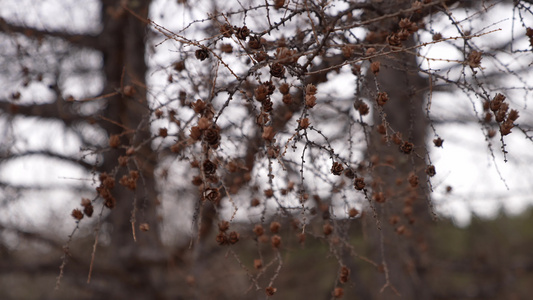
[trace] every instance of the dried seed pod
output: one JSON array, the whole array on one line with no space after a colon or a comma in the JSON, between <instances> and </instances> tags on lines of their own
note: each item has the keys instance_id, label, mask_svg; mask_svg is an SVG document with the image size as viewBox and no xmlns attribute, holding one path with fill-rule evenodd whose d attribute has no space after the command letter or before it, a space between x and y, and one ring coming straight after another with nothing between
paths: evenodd
<instances>
[{"instance_id":1,"label":"dried seed pod","mask_svg":"<svg viewBox=\"0 0 533 300\"><path fill-rule=\"evenodd\" d=\"M260 38L256 36L252 36L249 41L248 44L248 45L250 48L251 49L258 50L256 49L261 49L262 45L261 40Z\"/></svg>"},{"instance_id":2,"label":"dried seed pod","mask_svg":"<svg viewBox=\"0 0 533 300\"><path fill-rule=\"evenodd\" d=\"M246 27L248 26L244 26L240 28L238 28L236 29L235 36L240 39L242 40L246 40L250 33L250 30Z\"/></svg>"},{"instance_id":3,"label":"dried seed pod","mask_svg":"<svg viewBox=\"0 0 533 300\"><path fill-rule=\"evenodd\" d=\"M124 175L119 181L119 183L125 187L126 187L131 190L135 190L136 188L136 181L138 177L133 176L129 175L131 176Z\"/></svg>"},{"instance_id":4,"label":"dried seed pod","mask_svg":"<svg viewBox=\"0 0 533 300\"><path fill-rule=\"evenodd\" d=\"M332 167L331 170L332 174L339 176L341 175L344 170L344 168L341 163L337 162L334 162Z\"/></svg>"},{"instance_id":5,"label":"dried seed pod","mask_svg":"<svg viewBox=\"0 0 533 300\"><path fill-rule=\"evenodd\" d=\"M120 145L120 139L119 135L111 135L109 138L109 146L113 148L118 148Z\"/></svg>"},{"instance_id":6,"label":"dried seed pod","mask_svg":"<svg viewBox=\"0 0 533 300\"><path fill-rule=\"evenodd\" d=\"M274 0L274 5L275 9L279 9L283 8L285 4L285 0Z\"/></svg>"},{"instance_id":7,"label":"dried seed pod","mask_svg":"<svg viewBox=\"0 0 533 300\"><path fill-rule=\"evenodd\" d=\"M354 182L354 186L356 190L362 190L364 189L366 185L364 181L364 178L360 177L356 178L355 178Z\"/></svg>"},{"instance_id":8,"label":"dried seed pod","mask_svg":"<svg viewBox=\"0 0 533 300\"><path fill-rule=\"evenodd\" d=\"M408 177L408 181L411 187L417 187L419 183L419 179L418 176L413 173L410 173Z\"/></svg>"},{"instance_id":9,"label":"dried seed pod","mask_svg":"<svg viewBox=\"0 0 533 300\"><path fill-rule=\"evenodd\" d=\"M287 188L289 191L293 191L294 189L295 183L293 181L289 181L287 184Z\"/></svg>"},{"instance_id":10,"label":"dried seed pod","mask_svg":"<svg viewBox=\"0 0 533 300\"><path fill-rule=\"evenodd\" d=\"M77 220L77 221L81 221L79 220L83 219L84 215L81 211L82 210L76 209L74 209L71 214L73 218Z\"/></svg>"},{"instance_id":11,"label":"dried seed pod","mask_svg":"<svg viewBox=\"0 0 533 300\"><path fill-rule=\"evenodd\" d=\"M515 121L519 118L519 114L517 110L512 109L509 114L508 116L508 120L510 120L514 122Z\"/></svg>"},{"instance_id":12,"label":"dried seed pod","mask_svg":"<svg viewBox=\"0 0 533 300\"><path fill-rule=\"evenodd\" d=\"M195 176L194 178L193 176L192 184L195 186L199 186L203 184L203 180L201 176Z\"/></svg>"},{"instance_id":13,"label":"dried seed pod","mask_svg":"<svg viewBox=\"0 0 533 300\"><path fill-rule=\"evenodd\" d=\"M340 273L339 280L341 283L345 283L348 282L350 273L350 269L347 268L349 267L343 266L342 265Z\"/></svg>"},{"instance_id":14,"label":"dried seed pod","mask_svg":"<svg viewBox=\"0 0 533 300\"><path fill-rule=\"evenodd\" d=\"M423 4L419 1L414 1L416 2L413 2L411 7L414 9L416 9L415 12L418 13L422 13ZM431 2L431 0L424 0L424 4L425 2L426 4Z\"/></svg>"},{"instance_id":15,"label":"dried seed pod","mask_svg":"<svg viewBox=\"0 0 533 300\"><path fill-rule=\"evenodd\" d=\"M233 46L230 44L221 44L220 46L220 50L224 53L232 53L233 51Z\"/></svg>"},{"instance_id":16,"label":"dried seed pod","mask_svg":"<svg viewBox=\"0 0 533 300\"><path fill-rule=\"evenodd\" d=\"M14 100L19 100L21 96L21 93L18 91L11 93L11 98ZM68 99L72 98L73 99L68 102L75 100L74 99L72 96L70 96L66 98Z\"/></svg>"},{"instance_id":17,"label":"dried seed pod","mask_svg":"<svg viewBox=\"0 0 533 300\"><path fill-rule=\"evenodd\" d=\"M266 288L265 291L268 297L269 296L273 296L277 290L278 289L271 286L270 286Z\"/></svg>"},{"instance_id":18,"label":"dried seed pod","mask_svg":"<svg viewBox=\"0 0 533 300\"><path fill-rule=\"evenodd\" d=\"M367 115L368 115L370 110L369 107L364 101L360 100L354 103L354 107L362 116Z\"/></svg>"},{"instance_id":19,"label":"dried seed pod","mask_svg":"<svg viewBox=\"0 0 533 300\"><path fill-rule=\"evenodd\" d=\"M435 166L433 165L429 165L426 169L426 171L425 171L428 176L432 177L436 175L436 173Z\"/></svg>"},{"instance_id":20,"label":"dried seed pod","mask_svg":"<svg viewBox=\"0 0 533 300\"><path fill-rule=\"evenodd\" d=\"M377 104L380 106L384 106L389 99L388 94L385 92L379 92L376 98Z\"/></svg>"},{"instance_id":21,"label":"dried seed pod","mask_svg":"<svg viewBox=\"0 0 533 300\"><path fill-rule=\"evenodd\" d=\"M173 65L174 70L178 71L179 72L183 71L184 69L185 71L185 61L181 60L176 62Z\"/></svg>"},{"instance_id":22,"label":"dried seed pod","mask_svg":"<svg viewBox=\"0 0 533 300\"><path fill-rule=\"evenodd\" d=\"M365 55L370 56L376 54L376 49L372 47L370 48L369 48L365 51Z\"/></svg>"},{"instance_id":23,"label":"dried seed pod","mask_svg":"<svg viewBox=\"0 0 533 300\"><path fill-rule=\"evenodd\" d=\"M354 52L353 46L349 45L345 45L342 47L342 51L344 58L349 59L353 54L353 50Z\"/></svg>"},{"instance_id":24,"label":"dried seed pod","mask_svg":"<svg viewBox=\"0 0 533 300\"><path fill-rule=\"evenodd\" d=\"M323 226L323 232L325 236L329 236L333 231L334 228L333 227L330 223L325 223Z\"/></svg>"},{"instance_id":25,"label":"dried seed pod","mask_svg":"<svg viewBox=\"0 0 533 300\"><path fill-rule=\"evenodd\" d=\"M262 225L258 224L256 226L255 224L253 231L258 237L263 235L264 233L264 229Z\"/></svg>"},{"instance_id":26,"label":"dried seed pod","mask_svg":"<svg viewBox=\"0 0 533 300\"><path fill-rule=\"evenodd\" d=\"M257 62L261 62L267 60L269 57L267 53L261 50L254 53L254 58Z\"/></svg>"},{"instance_id":27,"label":"dried seed pod","mask_svg":"<svg viewBox=\"0 0 533 300\"><path fill-rule=\"evenodd\" d=\"M192 126L190 130L191 130L190 136L192 140L196 141L201 139L202 133L201 129L197 126Z\"/></svg>"},{"instance_id":28,"label":"dried seed pod","mask_svg":"<svg viewBox=\"0 0 533 300\"><path fill-rule=\"evenodd\" d=\"M316 104L316 100L317 100L315 96L310 94L307 94L305 97L305 103L308 108L313 108Z\"/></svg>"},{"instance_id":29,"label":"dried seed pod","mask_svg":"<svg viewBox=\"0 0 533 300\"><path fill-rule=\"evenodd\" d=\"M353 75L359 76L361 72L361 66L358 64L352 64L351 70Z\"/></svg>"},{"instance_id":30,"label":"dried seed pod","mask_svg":"<svg viewBox=\"0 0 533 300\"><path fill-rule=\"evenodd\" d=\"M144 232L146 232L150 230L150 227L148 223L142 223L139 225L139 229Z\"/></svg>"},{"instance_id":31,"label":"dried seed pod","mask_svg":"<svg viewBox=\"0 0 533 300\"><path fill-rule=\"evenodd\" d=\"M232 26L230 24L224 23L220 28L220 33L225 37L227 37L230 38L234 31Z\"/></svg>"},{"instance_id":32,"label":"dried seed pod","mask_svg":"<svg viewBox=\"0 0 533 300\"><path fill-rule=\"evenodd\" d=\"M202 48L195 51L195 56L198 60L203 61L209 57L209 53L206 48Z\"/></svg>"},{"instance_id":33,"label":"dried seed pod","mask_svg":"<svg viewBox=\"0 0 533 300\"><path fill-rule=\"evenodd\" d=\"M262 102L262 107L264 112L268 112L267 113L272 111L273 109L273 102L269 99L267 98L266 100Z\"/></svg>"},{"instance_id":34,"label":"dried seed pod","mask_svg":"<svg viewBox=\"0 0 533 300\"><path fill-rule=\"evenodd\" d=\"M281 237L279 235L275 235L271 237L271 243L274 248L278 249L281 245Z\"/></svg>"},{"instance_id":35,"label":"dried seed pod","mask_svg":"<svg viewBox=\"0 0 533 300\"><path fill-rule=\"evenodd\" d=\"M496 122L500 123L504 121L507 113L507 111L509 107L507 103L502 103L499 110L495 113L495 118Z\"/></svg>"},{"instance_id":36,"label":"dried seed pod","mask_svg":"<svg viewBox=\"0 0 533 300\"><path fill-rule=\"evenodd\" d=\"M484 121L486 123L490 123L492 119L492 114L490 112L486 112L484 116L483 122Z\"/></svg>"},{"instance_id":37,"label":"dried seed pod","mask_svg":"<svg viewBox=\"0 0 533 300\"><path fill-rule=\"evenodd\" d=\"M136 92L134 87L130 85L128 85L123 88L123 94L128 97L132 97L135 93Z\"/></svg>"},{"instance_id":38,"label":"dried seed pod","mask_svg":"<svg viewBox=\"0 0 533 300\"><path fill-rule=\"evenodd\" d=\"M436 147L442 147L443 142L444 140L439 137L435 139L434 138L433 142Z\"/></svg>"},{"instance_id":39,"label":"dried seed pod","mask_svg":"<svg viewBox=\"0 0 533 300\"><path fill-rule=\"evenodd\" d=\"M216 149L218 146L221 138L220 133L220 129L218 126L214 126L207 129L204 133L204 139L212 148Z\"/></svg>"},{"instance_id":40,"label":"dried seed pod","mask_svg":"<svg viewBox=\"0 0 533 300\"><path fill-rule=\"evenodd\" d=\"M264 189L264 194L267 198L271 198L274 194L274 193L272 189L266 189L265 191Z\"/></svg>"},{"instance_id":41,"label":"dried seed pod","mask_svg":"<svg viewBox=\"0 0 533 300\"><path fill-rule=\"evenodd\" d=\"M386 126L383 124L379 124L376 128L377 132L383 135L385 135L387 131L386 130Z\"/></svg>"},{"instance_id":42,"label":"dried seed pod","mask_svg":"<svg viewBox=\"0 0 533 300\"><path fill-rule=\"evenodd\" d=\"M392 135L392 142L397 145L403 144L402 143L402 136L400 132L397 132Z\"/></svg>"},{"instance_id":43,"label":"dried seed pod","mask_svg":"<svg viewBox=\"0 0 533 300\"><path fill-rule=\"evenodd\" d=\"M406 18L402 18L399 22L398 24L400 28L406 29L410 28L413 23L413 22Z\"/></svg>"},{"instance_id":44,"label":"dried seed pod","mask_svg":"<svg viewBox=\"0 0 533 300\"><path fill-rule=\"evenodd\" d=\"M240 235L237 232L233 231L231 232L230 232L228 240L230 244L234 244L238 242L239 240Z\"/></svg>"},{"instance_id":45,"label":"dried seed pod","mask_svg":"<svg viewBox=\"0 0 533 300\"><path fill-rule=\"evenodd\" d=\"M298 53L296 50L291 50L285 47L278 47L276 50L275 56L278 62L282 64L293 64L297 62L298 58L299 58Z\"/></svg>"},{"instance_id":46,"label":"dried seed pod","mask_svg":"<svg viewBox=\"0 0 533 300\"><path fill-rule=\"evenodd\" d=\"M270 74L274 77L282 78L283 77L285 72L285 68L279 63L273 63L270 67Z\"/></svg>"},{"instance_id":47,"label":"dried seed pod","mask_svg":"<svg viewBox=\"0 0 533 300\"><path fill-rule=\"evenodd\" d=\"M389 45L396 47L397 47L401 46L402 38L396 33L392 33L387 37L387 41Z\"/></svg>"},{"instance_id":48,"label":"dried seed pod","mask_svg":"<svg viewBox=\"0 0 533 300\"><path fill-rule=\"evenodd\" d=\"M104 204L107 208L112 209L116 206L116 200L111 194L110 190L105 188L99 188L101 187L97 188L97 191L99 194L104 200Z\"/></svg>"},{"instance_id":49,"label":"dried seed pod","mask_svg":"<svg viewBox=\"0 0 533 300\"><path fill-rule=\"evenodd\" d=\"M272 95L274 92L276 88L275 87L272 81L267 81L261 84L265 85L267 87L268 95Z\"/></svg>"},{"instance_id":50,"label":"dried seed pod","mask_svg":"<svg viewBox=\"0 0 533 300\"><path fill-rule=\"evenodd\" d=\"M106 188L110 189L114 188L115 184L115 179L110 175L104 172L100 174L99 179L101 182L101 186Z\"/></svg>"},{"instance_id":51,"label":"dried seed pod","mask_svg":"<svg viewBox=\"0 0 533 300\"><path fill-rule=\"evenodd\" d=\"M350 168L349 168L345 170L344 174L347 178L354 179L356 175L352 169Z\"/></svg>"},{"instance_id":52,"label":"dried seed pod","mask_svg":"<svg viewBox=\"0 0 533 300\"><path fill-rule=\"evenodd\" d=\"M376 201L378 203L384 203L385 201L386 200L384 195L383 192L377 192L379 193L375 193L373 196L374 201Z\"/></svg>"},{"instance_id":53,"label":"dried seed pod","mask_svg":"<svg viewBox=\"0 0 533 300\"><path fill-rule=\"evenodd\" d=\"M511 133L511 129L515 126L514 125L511 120L508 120L506 121L500 125L500 131L502 135L507 135Z\"/></svg>"},{"instance_id":54,"label":"dried seed pod","mask_svg":"<svg viewBox=\"0 0 533 300\"><path fill-rule=\"evenodd\" d=\"M86 198L82 198L81 204L83 207L92 206L92 204L91 200Z\"/></svg>"},{"instance_id":55,"label":"dried seed pod","mask_svg":"<svg viewBox=\"0 0 533 300\"><path fill-rule=\"evenodd\" d=\"M306 87L306 94L315 95L317 93L317 89L315 85L311 84L308 84Z\"/></svg>"},{"instance_id":56,"label":"dried seed pod","mask_svg":"<svg viewBox=\"0 0 533 300\"><path fill-rule=\"evenodd\" d=\"M274 134L275 136L274 128L270 126L266 126L265 128L264 126L264 132L263 130L262 138L267 141L272 142L273 140Z\"/></svg>"},{"instance_id":57,"label":"dried seed pod","mask_svg":"<svg viewBox=\"0 0 533 300\"><path fill-rule=\"evenodd\" d=\"M299 127L302 129L307 129L309 127L310 123L308 118L304 118L300 120L298 120Z\"/></svg>"},{"instance_id":58,"label":"dried seed pod","mask_svg":"<svg viewBox=\"0 0 533 300\"><path fill-rule=\"evenodd\" d=\"M380 62L378 61L374 61L376 62L372 62L370 67L372 72L376 75L379 73L380 67Z\"/></svg>"},{"instance_id":59,"label":"dried seed pod","mask_svg":"<svg viewBox=\"0 0 533 300\"><path fill-rule=\"evenodd\" d=\"M396 233L400 235L403 235L404 234L406 229L405 225L401 225L396 228Z\"/></svg>"},{"instance_id":60,"label":"dried seed pod","mask_svg":"<svg viewBox=\"0 0 533 300\"><path fill-rule=\"evenodd\" d=\"M359 211L355 208L351 208L348 213L349 217L352 218L353 218L358 215Z\"/></svg>"},{"instance_id":61,"label":"dried seed pod","mask_svg":"<svg viewBox=\"0 0 533 300\"><path fill-rule=\"evenodd\" d=\"M468 64L471 68L475 68L480 67L480 65L482 57L482 53L478 51L474 50L469 54L467 62Z\"/></svg>"},{"instance_id":62,"label":"dried seed pod","mask_svg":"<svg viewBox=\"0 0 533 300\"><path fill-rule=\"evenodd\" d=\"M402 213L407 217L408 217L412 216L413 212L413 207L410 205L403 207Z\"/></svg>"},{"instance_id":63,"label":"dried seed pod","mask_svg":"<svg viewBox=\"0 0 533 300\"><path fill-rule=\"evenodd\" d=\"M254 94L255 97L257 101L262 102L267 99L268 93L268 89L266 85L262 84L255 89Z\"/></svg>"},{"instance_id":64,"label":"dried seed pod","mask_svg":"<svg viewBox=\"0 0 533 300\"><path fill-rule=\"evenodd\" d=\"M219 232L217 236L216 237L216 242L220 245L227 245L228 243L228 238L224 232Z\"/></svg>"},{"instance_id":65,"label":"dried seed pod","mask_svg":"<svg viewBox=\"0 0 533 300\"><path fill-rule=\"evenodd\" d=\"M222 198L219 190L215 188L207 188L204 195L206 200L214 204L218 204Z\"/></svg>"},{"instance_id":66,"label":"dried seed pod","mask_svg":"<svg viewBox=\"0 0 533 300\"><path fill-rule=\"evenodd\" d=\"M83 211L84 213L87 217L91 217L93 215L94 209L92 205L93 204L88 204L90 205L85 206Z\"/></svg>"},{"instance_id":67,"label":"dried seed pod","mask_svg":"<svg viewBox=\"0 0 533 300\"><path fill-rule=\"evenodd\" d=\"M198 127L202 132L210 126L210 120L205 117L201 117L198 121Z\"/></svg>"},{"instance_id":68,"label":"dried seed pod","mask_svg":"<svg viewBox=\"0 0 533 300\"><path fill-rule=\"evenodd\" d=\"M193 109L196 113L200 114L205 110L206 106L205 102L200 99L199 99L192 103L191 105Z\"/></svg>"},{"instance_id":69,"label":"dried seed pod","mask_svg":"<svg viewBox=\"0 0 533 300\"><path fill-rule=\"evenodd\" d=\"M289 84L285 83L284 83L279 86L279 90L281 94L286 95L289 93L290 88Z\"/></svg>"},{"instance_id":70,"label":"dried seed pod","mask_svg":"<svg viewBox=\"0 0 533 300\"><path fill-rule=\"evenodd\" d=\"M344 291L342 287L336 287L333 292L333 296L336 298L340 298L344 295Z\"/></svg>"},{"instance_id":71,"label":"dried seed pod","mask_svg":"<svg viewBox=\"0 0 533 300\"><path fill-rule=\"evenodd\" d=\"M275 221L273 221L272 223L271 221L270 227L270 231L273 233L278 233L281 227L281 224L279 222Z\"/></svg>"},{"instance_id":72,"label":"dried seed pod","mask_svg":"<svg viewBox=\"0 0 533 300\"><path fill-rule=\"evenodd\" d=\"M304 233L299 233L298 236L299 243L302 244L305 242L306 238L306 234Z\"/></svg>"},{"instance_id":73,"label":"dried seed pod","mask_svg":"<svg viewBox=\"0 0 533 300\"><path fill-rule=\"evenodd\" d=\"M530 37L528 38L533 38L533 28L528 28L530 27L526 28L526 36Z\"/></svg>"},{"instance_id":74,"label":"dried seed pod","mask_svg":"<svg viewBox=\"0 0 533 300\"><path fill-rule=\"evenodd\" d=\"M206 175L212 175L216 172L217 168L217 165L212 162L208 159L204 161L203 166L203 170Z\"/></svg>"},{"instance_id":75,"label":"dried seed pod","mask_svg":"<svg viewBox=\"0 0 533 300\"><path fill-rule=\"evenodd\" d=\"M499 93L495 95L495 96L490 102L490 109L494 112L495 112L499 110L501 105L504 101L506 98L505 96Z\"/></svg>"},{"instance_id":76,"label":"dried seed pod","mask_svg":"<svg viewBox=\"0 0 533 300\"><path fill-rule=\"evenodd\" d=\"M405 29L401 29L397 34L398 38L402 41L406 41L410 35L410 32L409 31Z\"/></svg>"},{"instance_id":77,"label":"dried seed pod","mask_svg":"<svg viewBox=\"0 0 533 300\"><path fill-rule=\"evenodd\" d=\"M267 154L269 158L276 158L278 157L280 153L280 149L278 145L274 145L276 146L269 146L267 150ZM272 178L274 178L274 175L271 175Z\"/></svg>"},{"instance_id":78,"label":"dried seed pod","mask_svg":"<svg viewBox=\"0 0 533 300\"><path fill-rule=\"evenodd\" d=\"M412 143L408 142L404 142L400 147L401 151L407 154L411 153L414 147L414 145Z\"/></svg>"},{"instance_id":79,"label":"dried seed pod","mask_svg":"<svg viewBox=\"0 0 533 300\"><path fill-rule=\"evenodd\" d=\"M263 267L262 260L260 259L254 259L254 268L258 270L262 268Z\"/></svg>"}]
</instances>

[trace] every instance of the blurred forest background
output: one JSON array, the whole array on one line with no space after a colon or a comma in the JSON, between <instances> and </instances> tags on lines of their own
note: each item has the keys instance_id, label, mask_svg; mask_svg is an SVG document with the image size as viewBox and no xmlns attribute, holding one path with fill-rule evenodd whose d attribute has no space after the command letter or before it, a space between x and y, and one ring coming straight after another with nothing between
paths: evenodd
<instances>
[{"instance_id":1,"label":"blurred forest background","mask_svg":"<svg viewBox=\"0 0 533 300\"><path fill-rule=\"evenodd\" d=\"M533 5L530 1L378 0L369 1L270 0L266 1L108 0L6 0L0 1L0 288L0 299L384 299L528 299L533 291L533 211L530 207L533 114L530 105L533 34Z\"/></svg>"}]
</instances>

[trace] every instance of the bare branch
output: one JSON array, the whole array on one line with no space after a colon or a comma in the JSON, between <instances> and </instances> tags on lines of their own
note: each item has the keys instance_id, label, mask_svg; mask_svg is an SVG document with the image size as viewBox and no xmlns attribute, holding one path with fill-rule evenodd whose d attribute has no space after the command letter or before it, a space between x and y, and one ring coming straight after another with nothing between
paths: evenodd
<instances>
[{"instance_id":1,"label":"bare branch","mask_svg":"<svg viewBox=\"0 0 533 300\"><path fill-rule=\"evenodd\" d=\"M79 47L95 49L96 50L102 50L102 48L99 37L92 35L76 34L72 34L62 31L51 31L43 29L39 29L27 26L23 26L12 24L4 19L0 17L0 32L8 34L20 34L24 35L29 38L36 39L50 38L50 37L63 39L71 44Z\"/></svg>"}]
</instances>

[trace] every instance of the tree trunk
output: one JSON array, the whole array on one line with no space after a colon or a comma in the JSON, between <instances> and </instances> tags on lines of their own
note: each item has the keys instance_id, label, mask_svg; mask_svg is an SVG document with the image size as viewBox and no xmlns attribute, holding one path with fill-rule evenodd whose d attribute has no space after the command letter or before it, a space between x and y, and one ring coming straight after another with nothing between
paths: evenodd
<instances>
[{"instance_id":1,"label":"tree trunk","mask_svg":"<svg viewBox=\"0 0 533 300\"><path fill-rule=\"evenodd\" d=\"M372 191L372 203L380 223L380 229L373 231L373 246L376 259L382 261L386 276L380 278L388 285L382 292L376 295L376 299L392 299L399 294L404 299L431 299L431 289L426 279L426 272L429 262L427 258L428 236L427 226L432 222L428 201L429 194L426 182L426 137L428 130L428 123L425 114L424 101L425 91L428 85L427 80L419 76L416 56L405 52L390 54L372 62L380 62L379 73L368 72L367 79L370 101L376 101L379 93L386 93L389 99L382 107L378 105L374 115L374 124L382 124L381 130L385 129L386 133L374 130L370 136L370 143L366 155L371 165ZM372 24L378 35L387 36L396 31L400 17L387 19L385 23ZM382 1L379 7L380 12L388 13L388 7L402 8L398 1ZM408 40L402 43L403 47L416 45L412 35ZM412 151L408 149L411 144L415 146ZM367 228L378 228L375 224Z\"/></svg>"},{"instance_id":2,"label":"tree trunk","mask_svg":"<svg viewBox=\"0 0 533 300\"><path fill-rule=\"evenodd\" d=\"M165 254L160 239L156 209L157 197L153 163L155 155L151 148L151 143L145 143L151 138L150 125L148 121L148 106L145 87L146 66L145 55L146 24L139 20L132 14L122 9L119 1L103 1L102 14L104 28L101 35L106 83L103 94L120 91L118 95L109 98L102 123L109 135L120 135L121 148L104 153L104 171L111 174L116 173L115 178L117 182L112 192L116 199L116 206L111 211L106 221L112 226L110 249L109 263L117 269L126 271L129 277L120 282L115 283L124 299L157 299L164 281L162 274L165 258ZM140 175L134 191L117 183L124 176L128 176L130 170L138 170ZM150 1L130 2L129 8L139 16L147 18ZM124 156L129 147L134 147L135 152L130 158L127 168L121 167L117 169L119 156ZM145 232L138 229L141 222L150 225L150 230ZM135 92L128 91L129 87L133 87Z\"/></svg>"}]
</instances>

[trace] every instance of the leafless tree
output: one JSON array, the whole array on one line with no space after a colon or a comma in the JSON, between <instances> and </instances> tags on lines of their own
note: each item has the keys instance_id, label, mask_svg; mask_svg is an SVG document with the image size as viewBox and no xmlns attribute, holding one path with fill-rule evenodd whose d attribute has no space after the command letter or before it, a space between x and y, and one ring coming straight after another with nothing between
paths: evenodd
<instances>
[{"instance_id":1,"label":"leafless tree","mask_svg":"<svg viewBox=\"0 0 533 300\"><path fill-rule=\"evenodd\" d=\"M46 162L79 170L80 178L64 178L57 184L36 184L29 174L21 183L9 177L22 170L3 171L1 179L3 205L11 206L38 191L53 198L53 191L67 191L71 200L58 219L75 227L69 236L44 234L54 228L31 231L16 222L0 222L6 258L2 271L54 274L55 297L138 299L214 299L283 296L285 256L317 240L326 244L339 269L321 276L332 278L325 297L339 298L349 291L365 299L436 299L433 285L439 276L439 262L429 227L440 221L432 199L437 169L432 161L430 147L442 148L441 125L456 120L477 125L485 137L488 154L496 161L507 160L507 138L518 134L531 141L527 98L533 85L528 77L533 39L531 4L527 1L415 1L399 0L349 1L285 0L220 2L101 0L82 4L74 1L26 2L23 10L7 5L0 21L3 91L0 102L3 137L0 165L7 168L27 161L31 173L37 169L35 157L44 157ZM32 247L62 251L62 260L53 259L49 253L35 260L9 250L13 233ZM491 19L501 11L513 11L511 31L500 37L500 20ZM470 107L465 112L446 103L446 94L461 98ZM353 231L365 233L364 246L352 244ZM234 267L219 262L225 255ZM296 281L305 270L292 271ZM236 277L227 270L240 270ZM443 106L447 114L433 106Z\"/></svg>"}]
</instances>

